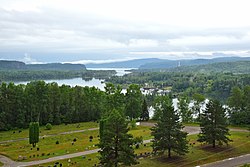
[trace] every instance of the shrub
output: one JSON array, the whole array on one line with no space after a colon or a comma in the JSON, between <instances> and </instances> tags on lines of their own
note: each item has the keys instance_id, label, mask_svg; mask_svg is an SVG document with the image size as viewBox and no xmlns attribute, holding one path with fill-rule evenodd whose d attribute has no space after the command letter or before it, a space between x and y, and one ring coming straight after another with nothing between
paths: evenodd
<instances>
[{"instance_id":1,"label":"shrub","mask_svg":"<svg viewBox=\"0 0 250 167\"><path fill-rule=\"evenodd\" d=\"M135 129L136 127L136 120L134 118L130 123L132 129Z\"/></svg>"},{"instance_id":2,"label":"shrub","mask_svg":"<svg viewBox=\"0 0 250 167\"><path fill-rule=\"evenodd\" d=\"M51 130L52 129L52 125L49 123L48 122L45 126L46 131L47 130Z\"/></svg>"},{"instance_id":3,"label":"shrub","mask_svg":"<svg viewBox=\"0 0 250 167\"><path fill-rule=\"evenodd\" d=\"M92 142L93 138L93 136L90 136L89 139L90 142Z\"/></svg>"}]
</instances>

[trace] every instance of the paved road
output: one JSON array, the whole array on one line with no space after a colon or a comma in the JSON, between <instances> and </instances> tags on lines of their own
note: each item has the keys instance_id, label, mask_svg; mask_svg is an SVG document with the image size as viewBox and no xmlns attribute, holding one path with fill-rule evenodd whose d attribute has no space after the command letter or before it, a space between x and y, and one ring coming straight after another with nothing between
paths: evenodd
<instances>
[{"instance_id":1,"label":"paved road","mask_svg":"<svg viewBox=\"0 0 250 167\"><path fill-rule=\"evenodd\" d=\"M234 167L244 164L250 163L250 154L245 154L247 155L237 156L239 157L234 157L222 160L223 161L219 161L212 163L199 166L201 167Z\"/></svg>"}]
</instances>

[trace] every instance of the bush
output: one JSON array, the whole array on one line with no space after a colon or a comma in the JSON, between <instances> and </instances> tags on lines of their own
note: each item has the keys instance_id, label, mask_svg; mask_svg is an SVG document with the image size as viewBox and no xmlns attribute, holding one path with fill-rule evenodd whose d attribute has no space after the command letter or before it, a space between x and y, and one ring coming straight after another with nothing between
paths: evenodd
<instances>
[{"instance_id":1,"label":"bush","mask_svg":"<svg viewBox=\"0 0 250 167\"><path fill-rule=\"evenodd\" d=\"M45 127L46 130L51 130L52 129L52 125L49 123L47 123Z\"/></svg>"},{"instance_id":2,"label":"bush","mask_svg":"<svg viewBox=\"0 0 250 167\"><path fill-rule=\"evenodd\" d=\"M136 127L136 120L134 118L130 123L132 129L135 129Z\"/></svg>"}]
</instances>

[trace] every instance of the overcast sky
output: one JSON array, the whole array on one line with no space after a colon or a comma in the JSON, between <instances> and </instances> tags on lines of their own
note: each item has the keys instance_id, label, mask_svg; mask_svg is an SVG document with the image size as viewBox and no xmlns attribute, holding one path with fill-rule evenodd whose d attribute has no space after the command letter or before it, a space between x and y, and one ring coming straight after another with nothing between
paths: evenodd
<instances>
[{"instance_id":1,"label":"overcast sky","mask_svg":"<svg viewBox=\"0 0 250 167\"><path fill-rule=\"evenodd\" d=\"M250 0L0 0L0 59L12 59L21 60L28 63L35 62L90 62L94 60L99 62L106 61L122 60L139 58L154 57L173 59L194 58L209 58L219 56L230 56L234 55L243 56L250 56L250 23L249 19L250 13Z\"/></svg>"}]
</instances>

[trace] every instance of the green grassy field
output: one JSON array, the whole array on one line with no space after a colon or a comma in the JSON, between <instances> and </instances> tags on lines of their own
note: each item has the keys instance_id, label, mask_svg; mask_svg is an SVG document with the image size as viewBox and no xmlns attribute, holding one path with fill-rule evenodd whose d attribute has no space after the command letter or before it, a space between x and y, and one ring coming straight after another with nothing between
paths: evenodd
<instances>
[{"instance_id":1,"label":"green grassy field","mask_svg":"<svg viewBox=\"0 0 250 167\"><path fill-rule=\"evenodd\" d=\"M156 157L149 156L142 159L138 159L139 163L136 167L143 167L147 166L154 167L163 167L170 166L168 167L183 166L183 167L194 166L204 164L220 160L231 157L238 156L243 154L250 153L250 141L248 136L249 134L245 132L231 132L232 136L231 136L232 141L229 146L221 146L214 149L211 147L206 145L202 145L196 142L197 138L197 135L192 135L188 136L191 145L189 147L190 152L185 156L179 157L174 155L170 160L166 156ZM82 166L93 166L98 163L98 154L86 155L86 158L78 157L70 159L70 163L69 164L68 159L60 161L59 162L63 164L63 166L81 167ZM152 151L150 143L145 146L141 145L140 148L135 150L135 153L138 155L147 153ZM46 166L55 164L53 163L55 162L46 164L39 166Z\"/></svg>"},{"instance_id":2,"label":"green grassy field","mask_svg":"<svg viewBox=\"0 0 250 167\"><path fill-rule=\"evenodd\" d=\"M0 167L3 166L3 165L0 161Z\"/></svg>"},{"instance_id":3,"label":"green grassy field","mask_svg":"<svg viewBox=\"0 0 250 167\"><path fill-rule=\"evenodd\" d=\"M62 155L89 150L98 148L94 145L99 142L99 130L94 130L90 131L86 131L78 133L59 135L57 136L47 137L43 139L40 139L39 143L38 143L36 148L32 148L30 144L29 145L28 140L8 143L0 144L0 154L6 155L7 156L14 160L18 160L19 155L20 156L25 157L25 160L21 160L24 161L30 161L44 159L56 156ZM141 136L145 137L143 138L145 139L149 139L150 137L150 131L148 127L145 127L141 126L134 129L129 132L129 133L133 134L134 137ZM88 141L90 136L93 136L94 138L92 142ZM72 145L73 139L74 139L78 140ZM59 144L56 144L56 141L59 141ZM39 151L37 151L37 148L39 148ZM67 131L69 130L68 128Z\"/></svg>"},{"instance_id":4,"label":"green grassy field","mask_svg":"<svg viewBox=\"0 0 250 167\"><path fill-rule=\"evenodd\" d=\"M53 125L52 129L50 130L45 130L45 127L43 126L40 127L40 132L41 130L40 136L42 136L52 134L56 134L69 131L79 130L92 128L96 128L98 127L98 123L94 122L83 122L85 123L80 123L64 125L65 124L59 125ZM0 142L3 141L16 139L21 138L27 138L28 136L28 129L20 129L16 130L6 131L0 132ZM19 130L21 130L20 134L19 131Z\"/></svg>"}]
</instances>

